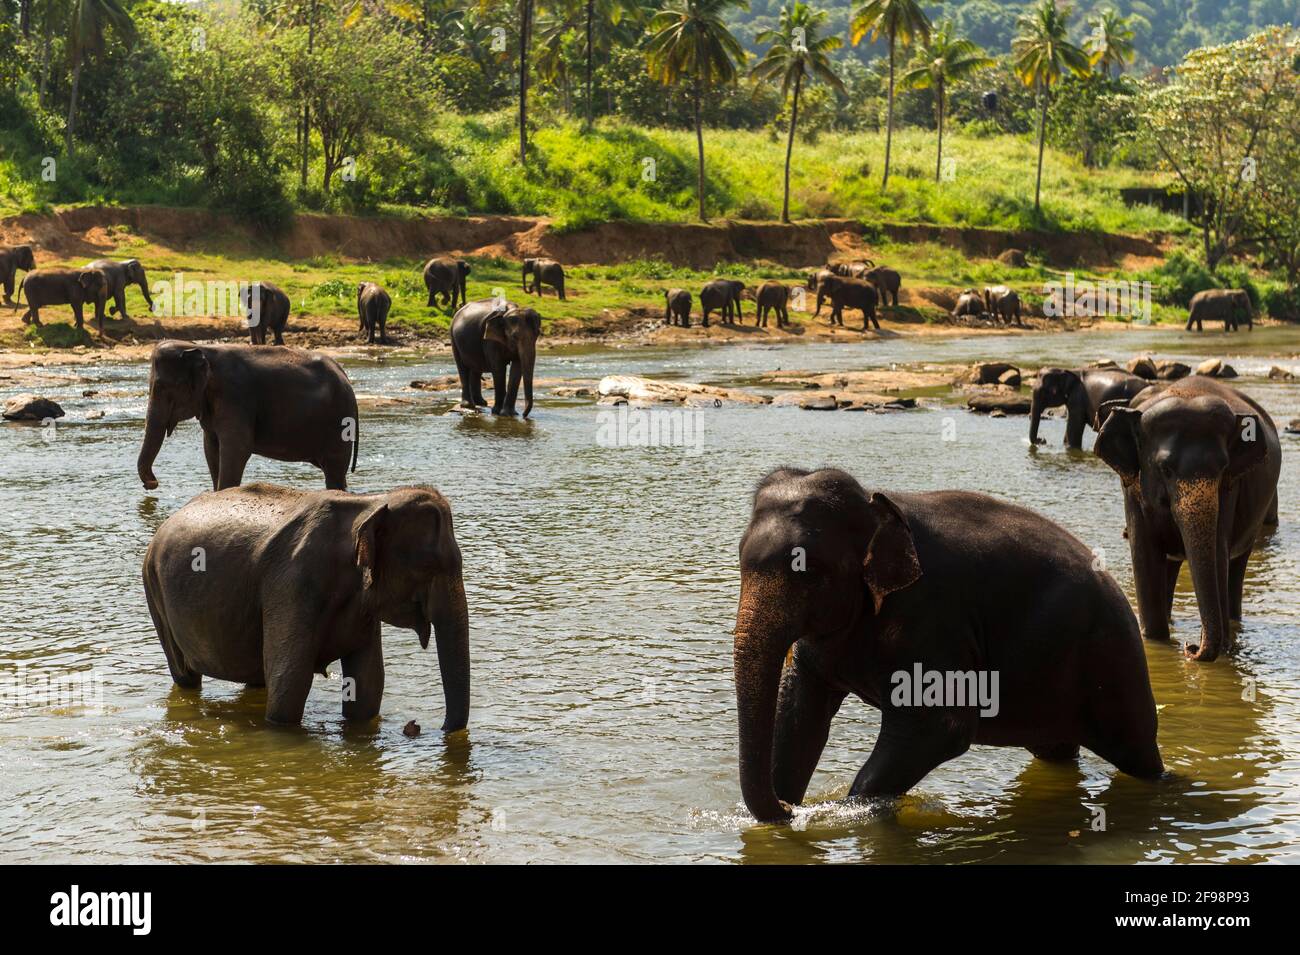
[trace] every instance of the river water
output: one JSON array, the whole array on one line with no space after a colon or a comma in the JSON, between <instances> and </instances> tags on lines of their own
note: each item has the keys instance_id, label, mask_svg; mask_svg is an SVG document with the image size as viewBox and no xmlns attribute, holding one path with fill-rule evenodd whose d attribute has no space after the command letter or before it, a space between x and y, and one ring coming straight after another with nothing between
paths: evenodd
<instances>
[{"instance_id":1,"label":"river water","mask_svg":"<svg viewBox=\"0 0 1300 955\"><path fill-rule=\"evenodd\" d=\"M1177 645L1147 645L1168 778L1154 785L1129 779L1086 751L1077 767L1037 763L1022 750L980 747L934 771L898 804L849 807L839 803L876 738L877 712L847 700L793 827L754 826L739 799L730 637L738 592L737 549L756 479L778 464L842 466L872 488L985 490L1044 512L1098 551L1132 598L1119 480L1096 457L1065 452L1060 419L1045 423L1046 448L1029 449L1026 418L989 419L946 406L885 415L762 407L705 409L697 449L601 446L596 405L589 400L541 397L531 423L446 414L448 398L404 390L409 380L454 372L449 358L418 362L346 360L359 393L407 395L414 403L363 413L356 491L427 481L450 497L463 553L472 629L473 696L469 731L443 738L437 660L410 632L385 628L386 694L378 727L346 728L340 716L338 675L316 678L301 730L272 729L263 723L264 692L208 680L199 694L173 688L146 609L138 568L158 524L208 484L197 422L181 425L156 462L161 488L144 493L133 471L144 417L147 368L139 363L51 369L40 389L69 411L55 429L0 425L0 676L11 690L0 704L0 861L27 861L972 862L1300 861L1300 439L1285 434L1280 529L1251 559L1239 652L1208 666L1185 662ZM1300 415L1300 385L1261 380L1272 362L1300 371L1300 332L1265 328L1237 337L1145 331L968 339L889 339L858 344L577 350L543 353L537 376L594 377L616 372L730 384L776 368L834 370L913 362L1002 359L1069 364L1146 352L1193 361L1231 344L1246 387L1282 423ZM323 482L313 468L253 458L245 477L317 489ZM1175 605L1176 638L1185 643L1198 635L1195 599L1185 570ZM11 691L49 677L82 680L75 699L54 701ZM417 739L400 730L413 717L426 728Z\"/></svg>"}]
</instances>

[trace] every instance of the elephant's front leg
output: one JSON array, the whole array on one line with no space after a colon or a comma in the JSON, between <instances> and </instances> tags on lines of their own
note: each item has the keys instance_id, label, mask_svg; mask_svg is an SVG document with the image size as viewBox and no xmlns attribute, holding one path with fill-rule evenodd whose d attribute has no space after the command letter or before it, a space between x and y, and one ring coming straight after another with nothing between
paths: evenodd
<instances>
[{"instance_id":1,"label":"elephant's front leg","mask_svg":"<svg viewBox=\"0 0 1300 955\"><path fill-rule=\"evenodd\" d=\"M832 688L800 660L798 644L783 672L778 699L773 754L773 782L777 797L793 806L801 803L826 743L831 722L847 694Z\"/></svg>"},{"instance_id":2,"label":"elephant's front leg","mask_svg":"<svg viewBox=\"0 0 1300 955\"><path fill-rule=\"evenodd\" d=\"M519 387L522 375L522 367L520 362L516 361L510 364L508 382L506 393L505 405L506 413L513 413L516 404Z\"/></svg>"},{"instance_id":3,"label":"elephant's front leg","mask_svg":"<svg viewBox=\"0 0 1300 955\"><path fill-rule=\"evenodd\" d=\"M236 487L242 483L242 476L248 460L252 453L252 441L251 434L237 433L219 435L218 460L218 490Z\"/></svg>"},{"instance_id":4,"label":"elephant's front leg","mask_svg":"<svg viewBox=\"0 0 1300 955\"><path fill-rule=\"evenodd\" d=\"M203 429L203 444L204 454L214 490L219 490L220 464L219 440L215 432Z\"/></svg>"},{"instance_id":5,"label":"elephant's front leg","mask_svg":"<svg viewBox=\"0 0 1300 955\"><path fill-rule=\"evenodd\" d=\"M1172 589L1170 585L1167 556L1154 540L1154 536L1133 490L1125 489L1125 507L1139 617L1142 634L1148 640L1165 641L1170 640L1169 617Z\"/></svg>"},{"instance_id":6,"label":"elephant's front leg","mask_svg":"<svg viewBox=\"0 0 1300 955\"><path fill-rule=\"evenodd\" d=\"M300 725L315 671L314 663L318 634L301 613L295 612L295 608L278 607L273 614L268 614L264 619L263 670L267 692L266 717L271 724Z\"/></svg>"},{"instance_id":7,"label":"elephant's front leg","mask_svg":"<svg viewBox=\"0 0 1300 955\"><path fill-rule=\"evenodd\" d=\"M513 408L506 409L504 402L506 389L505 384L506 380L505 361L493 362L492 372L494 395L492 413L496 415L513 413Z\"/></svg>"},{"instance_id":8,"label":"elephant's front leg","mask_svg":"<svg viewBox=\"0 0 1300 955\"><path fill-rule=\"evenodd\" d=\"M379 714L384 686L384 673L379 626L376 621L373 635L362 648L341 659L344 687L342 714L345 719L351 721L369 721Z\"/></svg>"},{"instance_id":9,"label":"elephant's front leg","mask_svg":"<svg viewBox=\"0 0 1300 955\"><path fill-rule=\"evenodd\" d=\"M974 736L974 727L952 720L952 711L917 707L906 709L896 708L883 711L881 729L871 755L857 776L849 792L849 799L902 796L937 766L966 752Z\"/></svg>"},{"instance_id":10,"label":"elephant's front leg","mask_svg":"<svg viewBox=\"0 0 1300 955\"><path fill-rule=\"evenodd\" d=\"M115 294L114 301L114 311L119 319L124 320L128 319L125 297L125 289L119 291Z\"/></svg>"}]
</instances>

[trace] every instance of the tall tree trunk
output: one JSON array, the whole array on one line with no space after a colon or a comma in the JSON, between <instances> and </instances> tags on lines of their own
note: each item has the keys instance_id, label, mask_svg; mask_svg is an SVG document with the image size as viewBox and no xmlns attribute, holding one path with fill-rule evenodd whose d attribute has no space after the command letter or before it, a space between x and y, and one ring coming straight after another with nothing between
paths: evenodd
<instances>
[{"instance_id":1,"label":"tall tree trunk","mask_svg":"<svg viewBox=\"0 0 1300 955\"><path fill-rule=\"evenodd\" d=\"M586 53L585 76L586 122L587 130L591 129L593 121L592 92L593 48L593 28L594 0L587 0L586 11Z\"/></svg>"},{"instance_id":2,"label":"tall tree trunk","mask_svg":"<svg viewBox=\"0 0 1300 955\"><path fill-rule=\"evenodd\" d=\"M308 93L304 87L303 93L304 99L302 114L302 133L300 159L300 188L304 193L307 188L307 183L310 141L310 108L306 98ZM309 13L308 36L308 51L309 57L314 51L314 37L317 7L317 0L312 0Z\"/></svg>"},{"instance_id":3,"label":"tall tree trunk","mask_svg":"<svg viewBox=\"0 0 1300 955\"><path fill-rule=\"evenodd\" d=\"M30 38L31 20L31 0L21 0L19 11L19 25L22 35L26 38Z\"/></svg>"},{"instance_id":4,"label":"tall tree trunk","mask_svg":"<svg viewBox=\"0 0 1300 955\"><path fill-rule=\"evenodd\" d=\"M890 168L892 141L892 123L894 104L895 76L895 36L892 32L889 37L889 75L887 113L887 134L885 164L882 185L882 192L887 188Z\"/></svg>"},{"instance_id":5,"label":"tall tree trunk","mask_svg":"<svg viewBox=\"0 0 1300 955\"><path fill-rule=\"evenodd\" d=\"M65 132L65 150L69 156L73 153L74 145L75 125L79 86L83 56L77 52L74 56L74 66L71 80L69 108Z\"/></svg>"},{"instance_id":6,"label":"tall tree trunk","mask_svg":"<svg viewBox=\"0 0 1300 955\"><path fill-rule=\"evenodd\" d=\"M792 111L788 136L784 173L784 188L782 218L783 223L789 223L789 202L791 157L797 122L799 99L803 74L802 71L797 75L792 102Z\"/></svg>"},{"instance_id":7,"label":"tall tree trunk","mask_svg":"<svg viewBox=\"0 0 1300 955\"><path fill-rule=\"evenodd\" d=\"M1040 205L1041 181L1045 139L1045 127L1047 112L1047 89L1046 84L1040 84L1040 110L1039 133L1035 198L1035 215L1041 214Z\"/></svg>"},{"instance_id":8,"label":"tall tree trunk","mask_svg":"<svg viewBox=\"0 0 1300 955\"><path fill-rule=\"evenodd\" d=\"M693 86L694 121L697 140L698 161L697 166L697 192L699 212L699 217L702 222L706 221L704 190L705 184L705 164L702 131L701 104L701 85L697 65Z\"/></svg>"},{"instance_id":9,"label":"tall tree trunk","mask_svg":"<svg viewBox=\"0 0 1300 955\"><path fill-rule=\"evenodd\" d=\"M941 182L942 156L944 121L944 107L945 103L944 86L944 79L940 77L937 83L937 110L938 114L937 123L938 142L936 164L936 174L935 179L936 183Z\"/></svg>"},{"instance_id":10,"label":"tall tree trunk","mask_svg":"<svg viewBox=\"0 0 1300 955\"><path fill-rule=\"evenodd\" d=\"M44 109L46 105L51 56L51 39L49 10L50 4L46 3L44 9L43 22L42 26L43 38L40 80L38 94L38 107Z\"/></svg>"},{"instance_id":11,"label":"tall tree trunk","mask_svg":"<svg viewBox=\"0 0 1300 955\"><path fill-rule=\"evenodd\" d=\"M521 165L527 165L527 131L526 126L527 114L528 55L531 9L531 0L520 0L521 16L520 39L519 92L519 115L520 157Z\"/></svg>"}]
</instances>

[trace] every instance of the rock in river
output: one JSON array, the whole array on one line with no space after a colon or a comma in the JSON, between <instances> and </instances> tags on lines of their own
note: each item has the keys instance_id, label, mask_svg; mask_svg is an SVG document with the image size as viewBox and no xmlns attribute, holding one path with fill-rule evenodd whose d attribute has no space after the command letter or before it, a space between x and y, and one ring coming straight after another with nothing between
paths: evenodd
<instances>
[{"instance_id":1,"label":"rock in river","mask_svg":"<svg viewBox=\"0 0 1300 955\"><path fill-rule=\"evenodd\" d=\"M33 394L20 394L7 399L1 413L4 419L14 421L41 421L63 417L66 413L55 401Z\"/></svg>"},{"instance_id":2,"label":"rock in river","mask_svg":"<svg viewBox=\"0 0 1300 955\"><path fill-rule=\"evenodd\" d=\"M1020 415L1029 414L1031 407L1031 400L1029 396L1010 391L988 391L971 395L968 399L967 404L970 410L979 413L989 413L998 410L1008 415Z\"/></svg>"},{"instance_id":3,"label":"rock in river","mask_svg":"<svg viewBox=\"0 0 1300 955\"><path fill-rule=\"evenodd\" d=\"M672 404L696 407L717 407L725 404L740 405L761 405L769 402L766 397L739 390L687 382L672 382L625 375L611 375L601 379L597 388L601 404L618 404L625 403L635 406L662 404Z\"/></svg>"}]
</instances>

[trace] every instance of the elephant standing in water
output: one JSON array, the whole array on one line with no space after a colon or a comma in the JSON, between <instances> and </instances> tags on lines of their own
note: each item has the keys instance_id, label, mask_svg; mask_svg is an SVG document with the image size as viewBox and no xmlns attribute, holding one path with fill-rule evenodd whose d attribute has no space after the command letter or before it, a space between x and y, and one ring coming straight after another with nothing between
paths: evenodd
<instances>
[{"instance_id":1,"label":"elephant standing in water","mask_svg":"<svg viewBox=\"0 0 1300 955\"><path fill-rule=\"evenodd\" d=\"M532 308L521 308L507 301L491 299L465 304L453 317L450 335L462 393L461 408L471 408L487 406L482 394L481 377L484 371L490 371L493 378L494 396L492 414L514 416L519 386L522 378L525 396L523 417L528 418L533 405L533 381L537 339L542 335L541 316Z\"/></svg>"},{"instance_id":2,"label":"elephant standing in water","mask_svg":"<svg viewBox=\"0 0 1300 955\"><path fill-rule=\"evenodd\" d=\"M1195 294L1189 304L1189 318L1184 330L1190 331L1194 322L1198 331L1203 331L1203 321L1223 320L1225 331L1236 331L1243 316L1249 330L1253 330L1253 307L1248 293L1242 289L1208 289Z\"/></svg>"},{"instance_id":3,"label":"elephant standing in water","mask_svg":"<svg viewBox=\"0 0 1300 955\"><path fill-rule=\"evenodd\" d=\"M107 281L107 296L113 298L114 304L109 310L109 315L116 315L122 319L128 319L125 300L125 290L128 285L136 285L140 289L149 309L153 310L153 302L143 267L137 259L119 261L100 259L88 263L86 268L98 269L105 274Z\"/></svg>"},{"instance_id":4,"label":"elephant standing in water","mask_svg":"<svg viewBox=\"0 0 1300 955\"><path fill-rule=\"evenodd\" d=\"M1152 383L1148 380L1124 371L1109 369L1075 369L1048 368L1040 371L1033 391L1029 437L1031 444L1038 445L1047 443L1038 434L1041 417L1046 409L1064 405L1067 409L1066 446L1081 450L1085 424L1099 432L1115 402L1126 403Z\"/></svg>"},{"instance_id":5,"label":"elephant standing in water","mask_svg":"<svg viewBox=\"0 0 1300 955\"><path fill-rule=\"evenodd\" d=\"M29 244L10 247L0 247L0 284L3 288L3 301L5 305L16 306L12 297L14 292L16 273L19 269L29 272L36 268L33 249Z\"/></svg>"},{"instance_id":6,"label":"elephant standing in water","mask_svg":"<svg viewBox=\"0 0 1300 955\"><path fill-rule=\"evenodd\" d=\"M460 551L453 532L451 507L440 493L428 487L407 487L380 494L353 495L337 491L309 492L259 483L197 496L161 524L144 556L143 581L151 616L176 685L199 688L203 676L267 687L266 718L273 723L300 724L314 674L341 659L345 690L342 706L344 719L366 721L379 714L384 685L380 622L415 631L425 649L432 629L435 633L446 708L443 731L450 732L467 726L470 688L469 630Z\"/></svg>"},{"instance_id":7,"label":"elephant standing in water","mask_svg":"<svg viewBox=\"0 0 1300 955\"><path fill-rule=\"evenodd\" d=\"M1241 621L1245 569L1262 527L1276 516L1281 450L1276 427L1262 407L1242 393L1211 378L1194 376L1140 393L1129 405L1115 408L1104 424L1094 450L1121 477L1139 613L1144 635L1151 640L1167 640L1174 591L1183 560L1189 562L1202 625L1200 644L1186 648L1192 659L1208 662L1233 646L1229 621Z\"/></svg>"},{"instance_id":8,"label":"elephant standing in water","mask_svg":"<svg viewBox=\"0 0 1300 955\"><path fill-rule=\"evenodd\" d=\"M100 269L86 268L81 269L43 268L27 272L18 293L19 304L26 295L28 308L22 317L22 322L40 325L39 309L51 305L71 305L76 328L82 328L84 320L83 306L88 302L93 304L99 336L103 336L104 309L108 287L107 276Z\"/></svg>"},{"instance_id":9,"label":"elephant standing in water","mask_svg":"<svg viewBox=\"0 0 1300 955\"><path fill-rule=\"evenodd\" d=\"M462 305L467 302L466 289L466 279L472 268L466 261L444 256L432 258L424 267L423 276L428 294L427 307L435 307L435 297L442 297L441 307L455 309L458 303Z\"/></svg>"},{"instance_id":10,"label":"elephant standing in water","mask_svg":"<svg viewBox=\"0 0 1300 955\"><path fill-rule=\"evenodd\" d=\"M202 427L204 452L214 490L239 486L249 457L254 453L280 461L304 461L323 470L328 488L345 490L349 461L355 472L358 449L358 407L352 387L342 368L329 356L291 348L267 349L243 345L194 345L188 342L166 341L157 344L151 357L146 431L136 467L146 490L159 487L152 468L165 436L170 436L179 422L197 416Z\"/></svg>"},{"instance_id":11,"label":"elephant standing in water","mask_svg":"<svg viewBox=\"0 0 1300 955\"><path fill-rule=\"evenodd\" d=\"M1156 741L1157 717L1138 626L1124 594L1109 575L1094 568L1094 554L1067 531L1034 512L974 492L870 493L847 473L833 469L814 471L777 469L760 482L740 549L741 590L735 628L734 663L738 708L741 789L746 806L759 821L783 821L804 797L837 711L849 693L881 710L881 727L874 749L849 790L850 799L903 795L937 766L977 744L1023 747L1042 759L1072 760L1084 746L1129 775L1154 779L1163 769ZM934 673L947 693L933 694Z\"/></svg>"}]
</instances>

